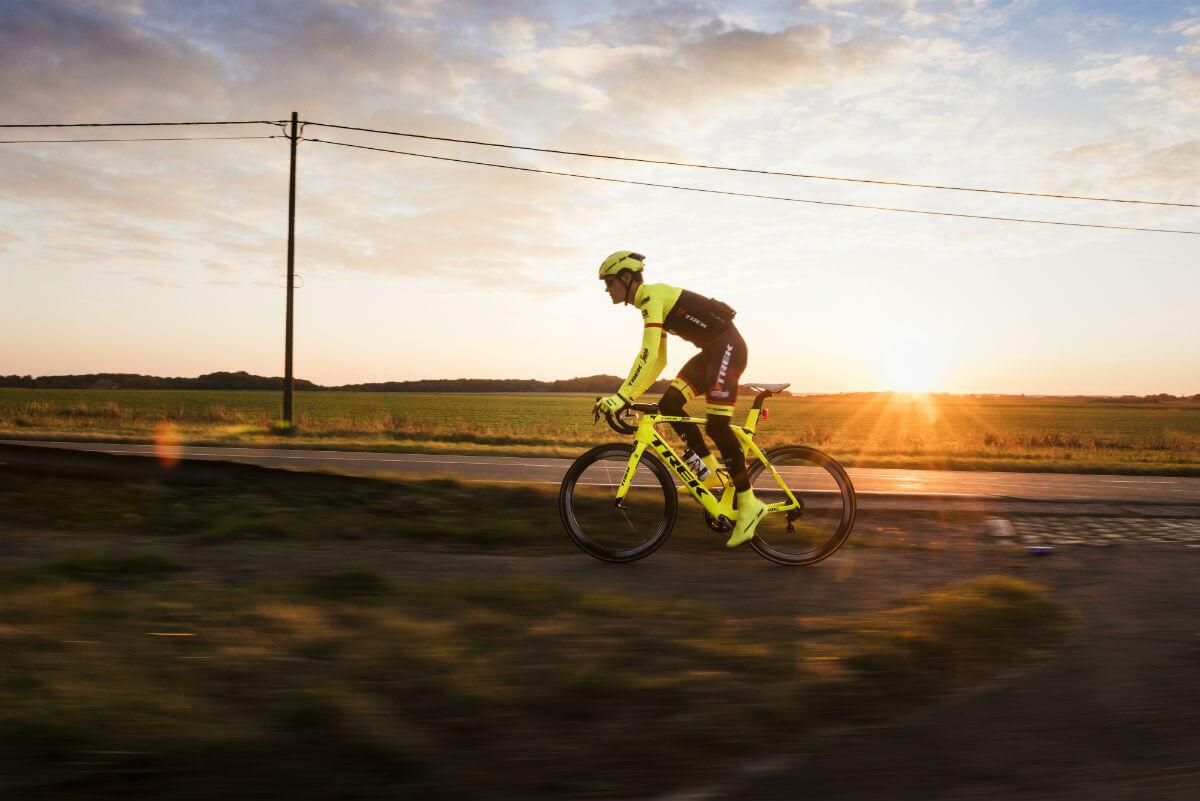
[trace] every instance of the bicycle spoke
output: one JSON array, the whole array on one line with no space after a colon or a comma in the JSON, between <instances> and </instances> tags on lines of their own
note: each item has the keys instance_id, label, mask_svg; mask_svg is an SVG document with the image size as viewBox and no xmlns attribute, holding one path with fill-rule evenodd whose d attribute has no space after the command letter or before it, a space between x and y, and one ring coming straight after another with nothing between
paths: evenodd
<instances>
[{"instance_id":1,"label":"bicycle spoke","mask_svg":"<svg viewBox=\"0 0 1200 801\"><path fill-rule=\"evenodd\" d=\"M766 503L778 506L759 523L753 545L759 553L774 561L790 564L811 564L833 553L845 540L852 525L855 512L853 489L842 468L826 455L805 447L787 447L774 450L770 456L774 474L760 463L754 466L751 475L755 495ZM790 499L780 481L789 489L799 504L788 510Z\"/></svg>"},{"instance_id":2,"label":"bicycle spoke","mask_svg":"<svg viewBox=\"0 0 1200 801\"><path fill-rule=\"evenodd\" d=\"M661 464L646 457L639 462L627 492L618 506L615 495L625 474L632 448L616 445L595 449L579 459L568 472L560 498L560 506L568 532L580 547L594 556L615 561L629 561L653 550L669 531L675 512L673 486ZM667 485L673 488L668 498Z\"/></svg>"}]
</instances>

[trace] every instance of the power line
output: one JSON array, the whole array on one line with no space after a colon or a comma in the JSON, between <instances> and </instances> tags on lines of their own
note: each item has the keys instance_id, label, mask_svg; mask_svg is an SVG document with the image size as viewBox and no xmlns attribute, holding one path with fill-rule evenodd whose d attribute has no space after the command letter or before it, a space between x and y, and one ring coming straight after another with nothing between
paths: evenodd
<instances>
[{"instance_id":1,"label":"power line","mask_svg":"<svg viewBox=\"0 0 1200 801\"><path fill-rule=\"evenodd\" d=\"M31 124L0 124L0 128L22 128L26 129L47 128L102 127L134 127L157 126L194 126L217 125L243 125L256 124L279 125L283 124L287 121L275 120L244 120L242 121L187 121L165 122L121 122L99 123L65 123L51 124L47 123Z\"/></svg>"},{"instance_id":2,"label":"power line","mask_svg":"<svg viewBox=\"0 0 1200 801\"><path fill-rule=\"evenodd\" d=\"M225 136L169 137L123 138L57 139L4 140L0 140L0 144L54 143L86 143L109 142L137 142L160 141L199 141L268 139L287 138L282 135L263 135L259 136Z\"/></svg>"},{"instance_id":3,"label":"power line","mask_svg":"<svg viewBox=\"0 0 1200 801\"><path fill-rule=\"evenodd\" d=\"M1200 204L1023 191L912 182L895 180L859 178L727 166L597 153L511 144L344 125L305 121L306 125L419 139L552 154L739 173L864 184L1029 197L1186 208L1200 208ZM276 126L288 124L287 120L240 120L232 121L117 122L105 123L70 123L0 124L0 128L22 128L26 129L47 128L235 125L263 124ZM14 140L0 143L32 143L38 140Z\"/></svg>"},{"instance_id":4,"label":"power line","mask_svg":"<svg viewBox=\"0 0 1200 801\"><path fill-rule=\"evenodd\" d=\"M312 138L307 141L435 160L614 183L835 207L854 208L936 216L1114 230L1200 235L1200 231L1097 224L936 211L819 200L614 178L454 158ZM1176 203L949 186L893 181L814 175L600 154L443 137L323 123L308 122L303 124L348 130L509 149L633 162L755 174L946 190L1134 204L1200 208L1198 204ZM0 128L44 129L61 128L248 125L263 124L275 126L286 125L288 121L266 120L241 120L237 121L195 121L147 122L0 124ZM292 138L286 134L269 136L102 138L0 140L0 144L31 144L164 141Z\"/></svg>"},{"instance_id":5,"label":"power line","mask_svg":"<svg viewBox=\"0 0 1200 801\"><path fill-rule=\"evenodd\" d=\"M474 145L498 148L649 164L673 166L731 172L807 179L953 191L1115 203L1194 208L1200 208L1199 204L1032 192L909 182L894 180L872 179L831 176L663 160L518 145L411 133L313 122L306 122L308 125L405 137L425 140Z\"/></svg>"},{"instance_id":6,"label":"power line","mask_svg":"<svg viewBox=\"0 0 1200 801\"><path fill-rule=\"evenodd\" d=\"M828 206L865 209L947 217L1113 230L1200 235L1199 231L1096 224L935 211L806 199L793 197L731 191L606 177L438 156L306 137L303 141L308 141L366 150L465 164L623 184L671 189L683 191Z\"/></svg>"}]
</instances>

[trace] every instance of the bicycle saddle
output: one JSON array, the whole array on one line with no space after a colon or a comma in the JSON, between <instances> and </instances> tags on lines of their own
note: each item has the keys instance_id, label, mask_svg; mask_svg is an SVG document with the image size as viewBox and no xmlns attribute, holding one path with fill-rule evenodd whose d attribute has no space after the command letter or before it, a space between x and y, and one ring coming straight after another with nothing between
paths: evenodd
<instances>
[{"instance_id":1,"label":"bicycle saddle","mask_svg":"<svg viewBox=\"0 0 1200 801\"><path fill-rule=\"evenodd\" d=\"M766 392L774 394L782 391L791 385L789 383L780 383L770 384L758 382L746 385L753 391L758 392Z\"/></svg>"}]
</instances>

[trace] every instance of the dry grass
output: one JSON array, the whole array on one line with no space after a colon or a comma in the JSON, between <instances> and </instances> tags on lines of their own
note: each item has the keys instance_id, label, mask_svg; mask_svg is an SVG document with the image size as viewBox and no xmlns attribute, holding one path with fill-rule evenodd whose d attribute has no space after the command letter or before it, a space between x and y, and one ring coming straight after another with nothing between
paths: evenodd
<instances>
[{"instance_id":1,"label":"dry grass","mask_svg":"<svg viewBox=\"0 0 1200 801\"><path fill-rule=\"evenodd\" d=\"M228 482L192 483L30 475L0 465L0 525L12 546L0 554L0 796L15 798L109 798L181 801L285 796L294 799L641 797L716 780L747 759L799 750L829 727L893 717L1017 666L1064 635L1064 613L1035 585L999 578L952 584L871 614L841 613L823 600L821 620L797 619L765 600L755 617L646 586L626 595L615 580L601 588L540 576L548 553L576 554L559 528L552 489L436 481L402 483L231 468ZM456 578L434 580L411 564L418 548L426 558L472 560ZM693 514L671 548L724 550ZM347 539L366 564L344 562Z\"/></svg>"},{"instance_id":2,"label":"dry grass","mask_svg":"<svg viewBox=\"0 0 1200 801\"><path fill-rule=\"evenodd\" d=\"M1035 586L1004 579L954 585L877 617L828 620L819 653L794 631L770 636L719 609L577 589L541 578L398 584L376 570L336 568L288 582L260 582L235 588L166 579L156 570L128 582L129 556L112 557L114 568L92 554L86 576L64 578L57 564L26 565L17 581L0 579L0 639L8 662L0 693L0 740L6 743L0 787L15 797L65 798L83 784L91 797L198 799L267 797L285 790L288 798L502 798L630 797L718 779L736 762L764 752L783 756L831 724L886 719L1021 661L1032 647L1054 644L1062 633L1062 615Z\"/></svg>"},{"instance_id":3,"label":"dry grass","mask_svg":"<svg viewBox=\"0 0 1200 801\"><path fill-rule=\"evenodd\" d=\"M276 431L279 395L265 392L18 390L0 390L0 436L86 438L139 441L163 438L210 444L305 446L356 449L570 455L616 436L604 426L592 426L589 396L540 394L512 395L339 393L298 393L295 432L285 438ZM1200 474L1200 404L1184 402L1149 404L1098 403L1083 399L1003 398L876 394L775 398L768 403L772 416L761 425L759 440L764 445L807 443L826 449L847 464L862 466L1190 474ZM744 399L738 417L749 406Z\"/></svg>"}]
</instances>

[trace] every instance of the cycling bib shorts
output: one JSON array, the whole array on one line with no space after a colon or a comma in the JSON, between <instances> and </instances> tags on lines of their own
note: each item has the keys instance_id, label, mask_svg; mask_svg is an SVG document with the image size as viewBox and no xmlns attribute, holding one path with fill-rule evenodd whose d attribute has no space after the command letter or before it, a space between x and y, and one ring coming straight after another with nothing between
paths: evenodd
<instances>
[{"instance_id":1,"label":"cycling bib shorts","mask_svg":"<svg viewBox=\"0 0 1200 801\"><path fill-rule=\"evenodd\" d=\"M707 344L685 364L672 384L689 400L701 394L705 395L709 414L731 416L737 399L738 383L747 363L748 351L746 344L735 326L729 325L727 329Z\"/></svg>"}]
</instances>

